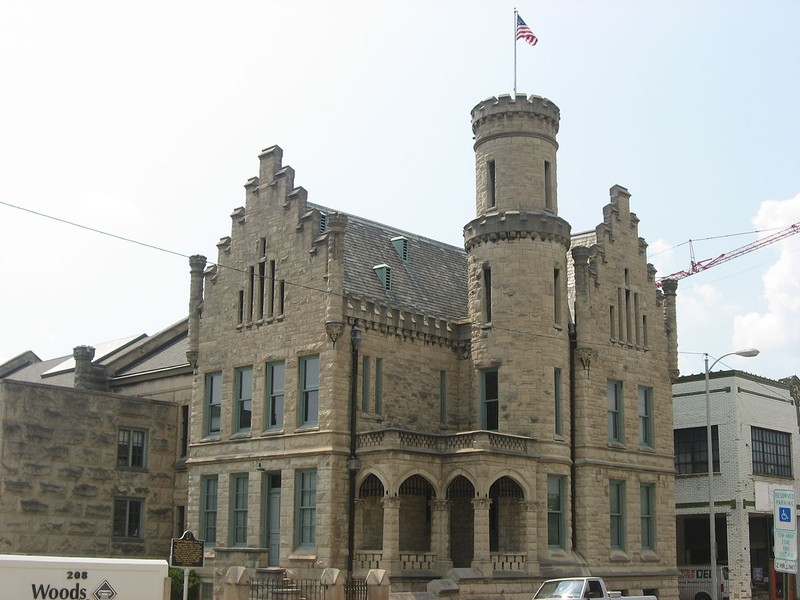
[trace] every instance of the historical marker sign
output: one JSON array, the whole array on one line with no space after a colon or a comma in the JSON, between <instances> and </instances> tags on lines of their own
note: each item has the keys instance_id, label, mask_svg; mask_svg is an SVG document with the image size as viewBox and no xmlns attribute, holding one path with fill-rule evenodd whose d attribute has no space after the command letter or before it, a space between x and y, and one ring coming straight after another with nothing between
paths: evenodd
<instances>
[{"instance_id":1,"label":"historical marker sign","mask_svg":"<svg viewBox=\"0 0 800 600\"><path fill-rule=\"evenodd\" d=\"M195 539L193 535L190 531L186 531L180 539L173 538L171 543L170 562L171 566L183 568L202 568L204 565L204 541Z\"/></svg>"}]
</instances>

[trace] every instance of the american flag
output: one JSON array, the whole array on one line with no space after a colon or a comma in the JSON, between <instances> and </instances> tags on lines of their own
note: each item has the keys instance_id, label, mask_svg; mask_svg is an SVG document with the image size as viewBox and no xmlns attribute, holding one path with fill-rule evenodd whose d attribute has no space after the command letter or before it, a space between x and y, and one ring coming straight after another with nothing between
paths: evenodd
<instances>
[{"instance_id":1,"label":"american flag","mask_svg":"<svg viewBox=\"0 0 800 600\"><path fill-rule=\"evenodd\" d=\"M532 46L536 46L538 39L520 16L517 13L516 40L523 39Z\"/></svg>"}]
</instances>

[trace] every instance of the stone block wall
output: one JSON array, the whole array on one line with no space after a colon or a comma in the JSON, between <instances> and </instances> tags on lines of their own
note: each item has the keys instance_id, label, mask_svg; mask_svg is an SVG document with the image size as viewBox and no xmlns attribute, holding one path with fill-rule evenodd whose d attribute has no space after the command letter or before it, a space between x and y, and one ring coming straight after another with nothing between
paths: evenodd
<instances>
[{"instance_id":1,"label":"stone block wall","mask_svg":"<svg viewBox=\"0 0 800 600\"><path fill-rule=\"evenodd\" d=\"M0 551L75 556L112 556L167 557L174 532L174 511L176 444L179 408L168 402L5 380L0 383L0 422ZM145 507L142 539L114 538L111 530L116 497L142 499ZM146 465L144 469L117 468L117 436L120 427L147 430Z\"/></svg>"}]
</instances>

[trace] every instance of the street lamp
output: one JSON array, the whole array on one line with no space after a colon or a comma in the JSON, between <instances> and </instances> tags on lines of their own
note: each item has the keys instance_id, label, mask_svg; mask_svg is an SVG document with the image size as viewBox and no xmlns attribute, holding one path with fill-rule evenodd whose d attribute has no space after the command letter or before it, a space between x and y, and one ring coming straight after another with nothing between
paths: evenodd
<instances>
[{"instance_id":1,"label":"street lamp","mask_svg":"<svg viewBox=\"0 0 800 600\"><path fill-rule=\"evenodd\" d=\"M709 376L710 371L719 361L728 356L735 355L745 357L754 357L759 354L759 350L754 348L745 349L725 354L717 359L709 366L709 354L704 352L705 362L705 387L707 442L708 482L709 506L710 552L712 593L711 600L717 600L718 588L716 555L715 514L713 486L713 454Z\"/></svg>"}]
</instances>

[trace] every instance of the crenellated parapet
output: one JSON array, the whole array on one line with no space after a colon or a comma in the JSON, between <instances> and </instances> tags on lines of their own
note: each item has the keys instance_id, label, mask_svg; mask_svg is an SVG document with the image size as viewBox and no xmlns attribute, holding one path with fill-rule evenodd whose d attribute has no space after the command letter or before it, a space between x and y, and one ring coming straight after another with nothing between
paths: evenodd
<instances>
[{"instance_id":1,"label":"crenellated parapet","mask_svg":"<svg viewBox=\"0 0 800 600\"><path fill-rule=\"evenodd\" d=\"M357 325L366 331L371 330L406 340L417 340L427 344L438 345L468 352L470 342L468 332L458 324L436 316L392 307L378 300L349 295L345 300L345 314L348 325Z\"/></svg>"},{"instance_id":2,"label":"crenellated parapet","mask_svg":"<svg viewBox=\"0 0 800 600\"><path fill-rule=\"evenodd\" d=\"M548 213L541 213L522 211L505 211L500 213L489 214L475 218L466 225L463 232L465 247L467 251L479 245L504 241L521 240L529 239L533 241L554 241L564 246L565 250L570 247L571 225L563 219Z\"/></svg>"},{"instance_id":3,"label":"crenellated parapet","mask_svg":"<svg viewBox=\"0 0 800 600\"><path fill-rule=\"evenodd\" d=\"M541 133L549 133L553 139L559 131L560 110L554 103L545 98L533 95L529 97L524 94L513 96L506 94L501 96L487 98L474 107L471 112L473 132L476 136L475 148L493 135L502 132L505 136L510 133L521 134L526 130L530 130L532 124ZM515 127L510 125L519 125L519 129Z\"/></svg>"}]
</instances>

